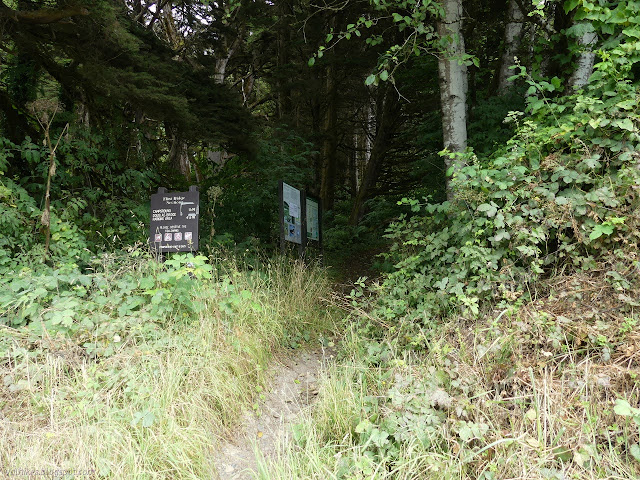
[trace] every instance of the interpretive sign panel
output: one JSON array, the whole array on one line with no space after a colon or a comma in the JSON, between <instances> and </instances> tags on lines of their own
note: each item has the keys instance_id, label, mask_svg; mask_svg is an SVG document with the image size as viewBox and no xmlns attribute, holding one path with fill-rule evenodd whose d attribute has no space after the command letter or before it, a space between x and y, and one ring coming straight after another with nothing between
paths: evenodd
<instances>
[{"instance_id":1,"label":"interpretive sign panel","mask_svg":"<svg viewBox=\"0 0 640 480\"><path fill-rule=\"evenodd\" d=\"M319 204L316 200L306 197L307 231L307 238L311 240L320 241L320 227Z\"/></svg>"},{"instance_id":2,"label":"interpretive sign panel","mask_svg":"<svg viewBox=\"0 0 640 480\"><path fill-rule=\"evenodd\" d=\"M158 193L151 195L150 243L153 249L160 252L193 251L198 251L199 201L199 193L196 186L192 186L188 192L167 192L165 188L159 188Z\"/></svg>"},{"instance_id":3,"label":"interpretive sign panel","mask_svg":"<svg viewBox=\"0 0 640 480\"><path fill-rule=\"evenodd\" d=\"M283 182L282 185L282 198L284 209L284 240L298 244L302 244L302 233L301 202L301 195L299 190Z\"/></svg>"}]
</instances>

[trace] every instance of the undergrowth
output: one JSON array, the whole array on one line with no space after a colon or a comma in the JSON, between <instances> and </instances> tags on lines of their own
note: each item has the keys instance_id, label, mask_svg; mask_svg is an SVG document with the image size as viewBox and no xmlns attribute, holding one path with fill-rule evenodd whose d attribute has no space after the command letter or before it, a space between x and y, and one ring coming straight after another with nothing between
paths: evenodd
<instances>
[{"instance_id":1,"label":"undergrowth","mask_svg":"<svg viewBox=\"0 0 640 480\"><path fill-rule=\"evenodd\" d=\"M640 393L638 387L640 337L629 328L638 320L629 318L623 323L595 331L590 322L557 325L542 313L528 309L487 312L480 319L461 324L457 319L446 323L433 335L430 351L418 353L398 348L396 342L372 339L363 328L354 327L344 339L344 357L326 372L320 399L304 421L293 427L293 439L278 461L264 466L262 478L402 479L429 478L507 479L557 479L636 478L640 475L639 410ZM576 342L570 332L585 328L582 342ZM615 353L609 358L604 350L607 344Z\"/></svg>"},{"instance_id":2,"label":"undergrowth","mask_svg":"<svg viewBox=\"0 0 640 480\"><path fill-rule=\"evenodd\" d=\"M520 70L529 85L527 112L510 112L506 120L518 124L515 136L491 156L481 159L469 152L450 183L455 198L437 205L426 199L404 199L415 215L403 217L387 230L394 244L387 258L395 268L382 282L368 285L361 278L345 303L352 313L353 325L343 341L342 359L328 370L319 401L303 422L293 428L294 437L277 461L262 466L260 478L405 479L628 479L640 477L640 338L638 334L640 273L639 157L640 135L639 87L631 70L639 60L636 23L605 42L588 86L563 95L560 79L540 80ZM605 25L606 7L577 2L572 6L607 38L617 26Z\"/></svg>"},{"instance_id":3,"label":"undergrowth","mask_svg":"<svg viewBox=\"0 0 640 480\"><path fill-rule=\"evenodd\" d=\"M273 261L251 271L239 270L231 258L176 255L161 265L139 249L125 255L104 255L93 260L93 271L81 271L73 265L55 270L35 262L33 268L23 266L0 280L0 464L11 470L41 468L79 471L92 470L97 478L205 478L212 474L212 450L235 427L241 412L251 407L265 385L269 360L287 348L296 347L306 338L321 336L332 327L332 312L323 302L330 287L319 270Z\"/></svg>"}]
</instances>

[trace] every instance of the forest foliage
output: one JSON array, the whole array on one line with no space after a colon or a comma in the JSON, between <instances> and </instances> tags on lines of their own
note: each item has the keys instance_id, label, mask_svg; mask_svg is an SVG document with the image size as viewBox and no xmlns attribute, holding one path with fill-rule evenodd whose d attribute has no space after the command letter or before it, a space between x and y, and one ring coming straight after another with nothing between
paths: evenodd
<instances>
[{"instance_id":1,"label":"forest foliage","mask_svg":"<svg viewBox=\"0 0 640 480\"><path fill-rule=\"evenodd\" d=\"M108 443L118 454L106 461L104 449L90 452L81 462L99 469L99 476L143 475L195 461L195 476L211 467L204 459L213 441L197 418L184 414L176 399L190 374L199 380L188 391L201 416L228 433L236 422L242 406L250 408L266 381L263 371L273 353L314 340L326 345L336 310L325 307L329 296L326 274L267 260L278 240L277 184L280 179L320 197L325 205L325 256L333 268L358 277L358 257L381 252L375 278L357 280L351 294L337 303L347 318L338 329L343 348L325 392L309 419L293 429L294 441L284 461L267 469L274 478L314 478L320 463L337 478L416 478L416 471L487 480L535 471L536 478L632 478L640 465L637 355L640 287L640 20L637 1L465 2L393 1L349 2L324 6L302 2L108 2L83 0L75 3L20 0L0 4L0 367L4 370L0 409L29 420L17 429L0 424L0 434L19 438L17 451L42 459L50 446L46 435L29 451L27 430L40 421L72 428L63 421L66 412L83 419L78 435L70 443L92 441L117 431ZM201 192L201 253L172 255L161 265L148 249L149 197L159 186L175 191L197 184ZM446 93L463 94L465 147L452 151L447 140ZM450 90L445 62L456 62L465 69L465 92ZM441 27L450 6L465 7L459 33L448 33ZM154 454L139 464L140 452L175 446L168 460ZM180 427L192 426L195 437L189 442L178 442ZM152 386L157 376L168 378L166 398ZM63 407L56 412L48 396L61 394ZM57 450L54 463L64 463L66 447ZM12 457L10 448L0 447L0 460ZM173 478L192 478L193 471L181 470Z\"/></svg>"}]
</instances>

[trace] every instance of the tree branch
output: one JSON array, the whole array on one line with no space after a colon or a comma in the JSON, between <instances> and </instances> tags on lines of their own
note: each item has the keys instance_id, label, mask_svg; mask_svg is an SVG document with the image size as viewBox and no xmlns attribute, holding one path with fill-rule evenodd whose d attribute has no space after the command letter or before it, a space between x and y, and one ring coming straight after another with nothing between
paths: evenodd
<instances>
[{"instance_id":1,"label":"tree branch","mask_svg":"<svg viewBox=\"0 0 640 480\"><path fill-rule=\"evenodd\" d=\"M41 9L33 11L17 11L7 7L3 2L0 8L0 17L9 18L17 22L32 24L47 24L56 23L70 17L79 16L85 16L89 14L89 10L84 7L70 7L59 9Z\"/></svg>"}]
</instances>

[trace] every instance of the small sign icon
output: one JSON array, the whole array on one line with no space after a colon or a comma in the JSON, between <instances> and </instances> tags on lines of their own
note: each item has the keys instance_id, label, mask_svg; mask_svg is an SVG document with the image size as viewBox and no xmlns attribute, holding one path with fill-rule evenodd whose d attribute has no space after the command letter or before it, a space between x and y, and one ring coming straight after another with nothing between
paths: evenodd
<instances>
[{"instance_id":1,"label":"small sign icon","mask_svg":"<svg viewBox=\"0 0 640 480\"><path fill-rule=\"evenodd\" d=\"M156 234L155 235L155 242L157 243L162 242L162 234L160 233Z\"/></svg>"},{"instance_id":2,"label":"small sign icon","mask_svg":"<svg viewBox=\"0 0 640 480\"><path fill-rule=\"evenodd\" d=\"M187 241L191 241L193 239L192 236L192 232L185 232L184 235L184 239Z\"/></svg>"},{"instance_id":3,"label":"small sign icon","mask_svg":"<svg viewBox=\"0 0 640 480\"><path fill-rule=\"evenodd\" d=\"M172 241L172 233L165 233L164 236L164 240L165 242L169 242Z\"/></svg>"},{"instance_id":4,"label":"small sign icon","mask_svg":"<svg viewBox=\"0 0 640 480\"><path fill-rule=\"evenodd\" d=\"M174 241L182 241L182 232L176 232L174 235Z\"/></svg>"}]
</instances>

